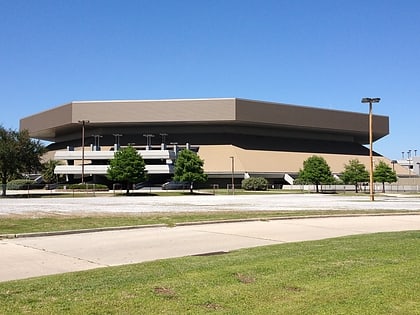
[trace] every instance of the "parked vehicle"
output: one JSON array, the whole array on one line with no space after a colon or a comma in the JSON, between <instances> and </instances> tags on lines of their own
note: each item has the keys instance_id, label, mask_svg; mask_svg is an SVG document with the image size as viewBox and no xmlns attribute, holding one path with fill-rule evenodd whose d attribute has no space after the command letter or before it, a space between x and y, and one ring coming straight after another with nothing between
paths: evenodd
<instances>
[{"instance_id":1,"label":"parked vehicle","mask_svg":"<svg viewBox=\"0 0 420 315\"><path fill-rule=\"evenodd\" d=\"M188 189L191 183L185 182L169 181L171 182L167 182L162 185L162 189L165 190L177 190Z\"/></svg>"},{"instance_id":2,"label":"parked vehicle","mask_svg":"<svg viewBox=\"0 0 420 315\"><path fill-rule=\"evenodd\" d=\"M134 185L133 189L138 190L143 188L149 186L149 183L147 182L142 182L138 183L134 184Z\"/></svg>"}]
</instances>

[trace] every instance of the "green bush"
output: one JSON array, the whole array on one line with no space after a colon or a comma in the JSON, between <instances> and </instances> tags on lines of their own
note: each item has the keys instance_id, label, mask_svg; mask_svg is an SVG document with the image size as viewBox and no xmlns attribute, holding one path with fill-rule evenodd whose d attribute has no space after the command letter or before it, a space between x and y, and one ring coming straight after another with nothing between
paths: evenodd
<instances>
[{"instance_id":1,"label":"green bush","mask_svg":"<svg viewBox=\"0 0 420 315\"><path fill-rule=\"evenodd\" d=\"M36 184L33 180L23 179L15 179L17 180L13 180L7 183L7 189L10 190L22 190L33 189L38 188Z\"/></svg>"},{"instance_id":2,"label":"green bush","mask_svg":"<svg viewBox=\"0 0 420 315\"><path fill-rule=\"evenodd\" d=\"M78 183L80 184L72 184L67 187L68 189L81 190L89 190L93 189L98 190L108 190L108 188L106 185L100 184L89 184L83 183L85 184Z\"/></svg>"},{"instance_id":3,"label":"green bush","mask_svg":"<svg viewBox=\"0 0 420 315\"><path fill-rule=\"evenodd\" d=\"M268 182L265 178L259 177L252 177L242 180L242 181L241 185L244 190L248 190L259 191L267 190Z\"/></svg>"}]
</instances>

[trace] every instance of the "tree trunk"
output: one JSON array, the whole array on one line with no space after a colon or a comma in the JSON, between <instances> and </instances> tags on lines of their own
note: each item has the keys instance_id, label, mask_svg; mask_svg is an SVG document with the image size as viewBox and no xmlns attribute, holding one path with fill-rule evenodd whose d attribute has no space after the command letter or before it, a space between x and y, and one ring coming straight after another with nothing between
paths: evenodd
<instances>
[{"instance_id":1,"label":"tree trunk","mask_svg":"<svg viewBox=\"0 0 420 315\"><path fill-rule=\"evenodd\" d=\"M193 182L191 182L190 185L190 194L193 194Z\"/></svg>"},{"instance_id":2,"label":"tree trunk","mask_svg":"<svg viewBox=\"0 0 420 315\"><path fill-rule=\"evenodd\" d=\"M383 182L382 185L382 193L385 193L385 182Z\"/></svg>"},{"instance_id":3,"label":"tree trunk","mask_svg":"<svg viewBox=\"0 0 420 315\"><path fill-rule=\"evenodd\" d=\"M358 193L358 183L356 183L355 186L355 192Z\"/></svg>"},{"instance_id":4,"label":"tree trunk","mask_svg":"<svg viewBox=\"0 0 420 315\"><path fill-rule=\"evenodd\" d=\"M128 183L127 181L126 188L126 195L129 195L130 185L129 181Z\"/></svg>"},{"instance_id":5,"label":"tree trunk","mask_svg":"<svg viewBox=\"0 0 420 315\"><path fill-rule=\"evenodd\" d=\"M319 193L319 184L316 184L316 193Z\"/></svg>"},{"instance_id":6,"label":"tree trunk","mask_svg":"<svg viewBox=\"0 0 420 315\"><path fill-rule=\"evenodd\" d=\"M6 196L7 180L2 180L2 195L3 197Z\"/></svg>"}]
</instances>

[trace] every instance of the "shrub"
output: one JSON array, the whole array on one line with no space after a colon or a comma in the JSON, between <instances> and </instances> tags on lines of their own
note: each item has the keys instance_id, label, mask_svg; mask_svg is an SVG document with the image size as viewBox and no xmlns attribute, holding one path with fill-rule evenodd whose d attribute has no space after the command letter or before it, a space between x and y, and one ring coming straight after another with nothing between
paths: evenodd
<instances>
[{"instance_id":1,"label":"shrub","mask_svg":"<svg viewBox=\"0 0 420 315\"><path fill-rule=\"evenodd\" d=\"M37 187L36 183L32 180L24 179L16 179L18 180L13 180L7 183L7 189L10 190L22 190L33 189L37 188Z\"/></svg>"},{"instance_id":2,"label":"shrub","mask_svg":"<svg viewBox=\"0 0 420 315\"><path fill-rule=\"evenodd\" d=\"M88 190L92 189L99 190L108 190L108 188L106 185L100 184L85 184L87 183L81 184L81 183L79 184L73 184L68 186L68 189L81 190Z\"/></svg>"},{"instance_id":3,"label":"shrub","mask_svg":"<svg viewBox=\"0 0 420 315\"><path fill-rule=\"evenodd\" d=\"M241 185L244 190L249 190L258 191L267 190L268 182L265 178L259 177L251 177L243 180L242 181Z\"/></svg>"}]
</instances>

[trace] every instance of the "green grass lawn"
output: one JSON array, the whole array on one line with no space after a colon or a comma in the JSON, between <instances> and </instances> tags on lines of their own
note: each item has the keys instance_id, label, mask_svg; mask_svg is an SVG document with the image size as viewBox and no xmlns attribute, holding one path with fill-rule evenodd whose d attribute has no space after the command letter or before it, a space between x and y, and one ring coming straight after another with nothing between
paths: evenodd
<instances>
[{"instance_id":1,"label":"green grass lawn","mask_svg":"<svg viewBox=\"0 0 420 315\"><path fill-rule=\"evenodd\" d=\"M275 218L311 216L375 214L382 213L386 214L399 213L420 213L420 211L413 211L355 210L324 210L314 211L309 211L215 211L191 213L150 213L131 215L125 215L120 213L112 214L104 214L80 216L46 215L41 216L23 215L10 216L2 217L0 221L0 235L52 231L61 231L83 229L130 226L157 224L164 224L170 226L187 222L196 222L216 220L235 220L248 219L267 220Z\"/></svg>"},{"instance_id":2,"label":"green grass lawn","mask_svg":"<svg viewBox=\"0 0 420 315\"><path fill-rule=\"evenodd\" d=\"M0 314L7 314L402 314L420 314L420 232L409 232L372 234L246 249L215 256L198 256L164 260L119 267L101 268L95 270L0 283Z\"/></svg>"}]
</instances>

